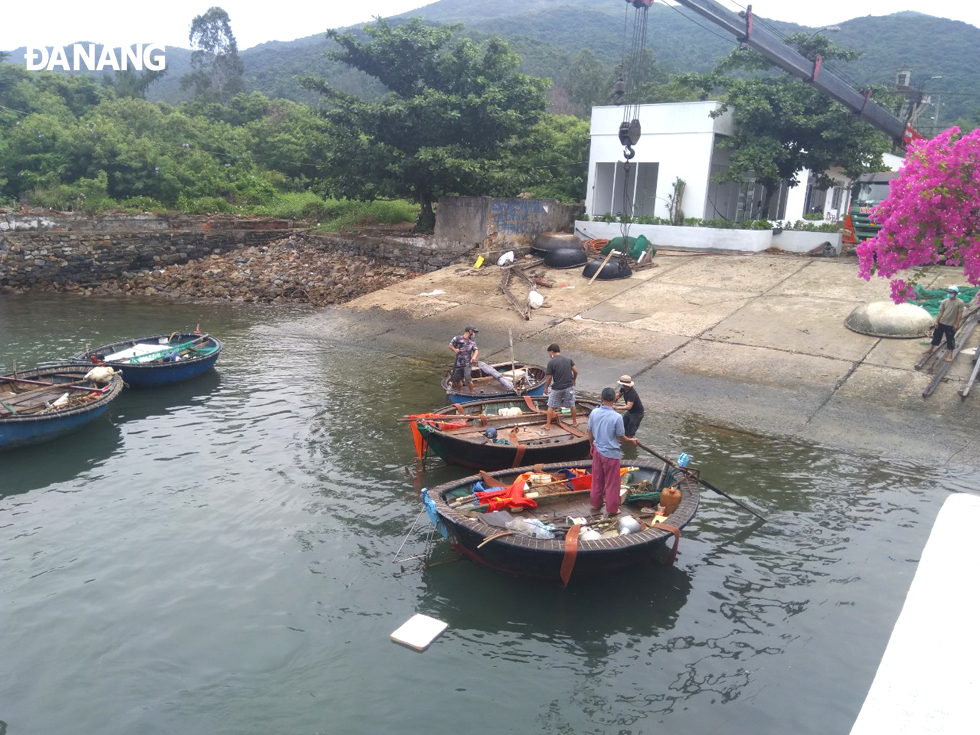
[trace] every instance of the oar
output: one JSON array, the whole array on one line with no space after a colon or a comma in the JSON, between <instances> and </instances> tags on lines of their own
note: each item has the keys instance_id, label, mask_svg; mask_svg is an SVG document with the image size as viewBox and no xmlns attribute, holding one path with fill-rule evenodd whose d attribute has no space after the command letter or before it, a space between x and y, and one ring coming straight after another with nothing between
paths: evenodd
<instances>
[{"instance_id":1,"label":"oar","mask_svg":"<svg viewBox=\"0 0 980 735\"><path fill-rule=\"evenodd\" d=\"M754 515L765 522L767 519L751 509L747 506L703 479L696 477L696 480L707 488L727 498L748 512ZM636 445L660 459L667 465L675 468L685 473L689 476L694 477L689 471L673 463L669 459L637 441Z\"/></svg>"}]
</instances>

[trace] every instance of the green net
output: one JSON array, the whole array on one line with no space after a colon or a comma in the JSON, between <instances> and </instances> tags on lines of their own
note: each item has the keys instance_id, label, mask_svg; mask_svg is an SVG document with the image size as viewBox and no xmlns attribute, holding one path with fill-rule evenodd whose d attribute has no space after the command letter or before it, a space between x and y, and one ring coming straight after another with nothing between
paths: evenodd
<instances>
[{"instance_id":1,"label":"green net","mask_svg":"<svg viewBox=\"0 0 980 735\"><path fill-rule=\"evenodd\" d=\"M631 259L636 260L653 245L643 234L636 238L632 237L625 238L625 244L622 236L611 239L599 252L603 255L607 255L613 250L620 252L625 252ZM656 248L651 249L651 256L656 254Z\"/></svg>"},{"instance_id":2,"label":"green net","mask_svg":"<svg viewBox=\"0 0 980 735\"><path fill-rule=\"evenodd\" d=\"M933 316L938 316L938 314L941 302L947 297L947 292L945 288L935 289L927 289L915 284L914 289L915 297L914 304L923 308ZM980 287L959 287L959 298L966 303L973 301Z\"/></svg>"}]
</instances>

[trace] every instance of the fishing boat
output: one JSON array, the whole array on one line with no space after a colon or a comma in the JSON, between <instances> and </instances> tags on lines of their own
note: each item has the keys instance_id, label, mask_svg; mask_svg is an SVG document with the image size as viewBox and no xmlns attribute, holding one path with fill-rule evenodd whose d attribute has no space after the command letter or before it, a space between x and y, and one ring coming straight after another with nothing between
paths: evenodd
<instances>
[{"instance_id":1,"label":"fishing boat","mask_svg":"<svg viewBox=\"0 0 980 735\"><path fill-rule=\"evenodd\" d=\"M600 404L589 400L576 400L577 427L570 424L570 409L562 409L550 426L546 427L547 398L526 396L522 398L482 399L446 407L431 413L409 417L419 457L430 451L449 463L476 469L496 470L530 464L587 459L589 452L587 425L588 415Z\"/></svg>"},{"instance_id":2,"label":"fishing boat","mask_svg":"<svg viewBox=\"0 0 980 735\"><path fill-rule=\"evenodd\" d=\"M498 570L525 577L568 582L570 578L603 575L638 564L649 563L672 538L674 545L665 562L673 563L682 529L694 518L699 502L699 487L694 475L671 466L664 474L659 462L637 459L623 465L620 513L612 518L592 515L589 496L592 461L581 461L532 466L471 476L421 491L423 503L430 519L459 552L475 561Z\"/></svg>"},{"instance_id":3,"label":"fishing boat","mask_svg":"<svg viewBox=\"0 0 980 735\"><path fill-rule=\"evenodd\" d=\"M0 450L42 442L77 429L101 416L123 388L123 380L119 374L104 370L106 377L102 383L87 375L93 366L58 365L24 371L17 371L12 375L0 376Z\"/></svg>"},{"instance_id":4,"label":"fishing boat","mask_svg":"<svg viewBox=\"0 0 980 735\"><path fill-rule=\"evenodd\" d=\"M451 382L451 372L443 379L442 384L450 404L463 403L484 399L502 398L521 395L540 396L544 394L545 386L545 367L518 362L490 364L480 361L472 368L473 390L472 394L464 384L458 392Z\"/></svg>"},{"instance_id":5,"label":"fishing boat","mask_svg":"<svg viewBox=\"0 0 980 735\"><path fill-rule=\"evenodd\" d=\"M72 362L79 364L107 364L122 372L123 379L130 387L149 387L173 384L193 378L212 368L220 355L222 343L211 335L194 332L175 332L164 334L122 340L90 349L72 356Z\"/></svg>"}]
</instances>

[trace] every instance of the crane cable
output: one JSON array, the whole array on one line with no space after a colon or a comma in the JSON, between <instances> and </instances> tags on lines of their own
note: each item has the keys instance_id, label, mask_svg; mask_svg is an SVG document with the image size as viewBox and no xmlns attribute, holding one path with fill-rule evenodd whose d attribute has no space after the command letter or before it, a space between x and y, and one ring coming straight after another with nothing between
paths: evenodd
<instances>
[{"instance_id":1,"label":"crane cable","mask_svg":"<svg viewBox=\"0 0 980 735\"><path fill-rule=\"evenodd\" d=\"M621 74L616 86L616 93L624 107L623 119L619 131L619 139L624 148L623 210L621 216L621 229L624 241L624 249L628 248L627 240L633 213L633 201L630 190L631 159L636 155L633 147L638 143L641 133L639 114L640 103L638 99L647 40L647 28L648 10L654 0L626 0L628 17L630 5L635 9L631 41L629 51L625 52L626 27L624 27L624 56L621 68Z\"/></svg>"}]
</instances>

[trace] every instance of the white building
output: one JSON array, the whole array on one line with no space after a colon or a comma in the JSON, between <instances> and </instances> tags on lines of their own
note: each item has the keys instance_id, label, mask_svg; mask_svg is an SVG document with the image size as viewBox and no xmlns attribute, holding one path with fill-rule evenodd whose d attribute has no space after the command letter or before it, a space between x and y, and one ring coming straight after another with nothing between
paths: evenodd
<instances>
[{"instance_id":1,"label":"white building","mask_svg":"<svg viewBox=\"0 0 980 735\"><path fill-rule=\"evenodd\" d=\"M839 184L830 190L814 189L809 171L800 172L797 186L790 188L784 184L772 200L767 215L761 211L765 188L753 182L716 183L712 178L729 166L729 150L719 147L719 142L734 132L734 121L730 111L712 119L710 113L721 108L720 101L693 102L640 105L638 115L643 133L635 149L628 181L625 175L623 147L618 137L625 109L613 106L597 107L592 109L589 177L585 207L590 219L632 211L634 217L654 216L669 219L669 201L675 181L679 178L686 183L681 205L685 217L739 221L748 219L799 220L807 213L816 213L831 221L841 218L846 211L850 183L840 170L828 172ZM885 165L896 171L902 160L891 155Z\"/></svg>"}]
</instances>

